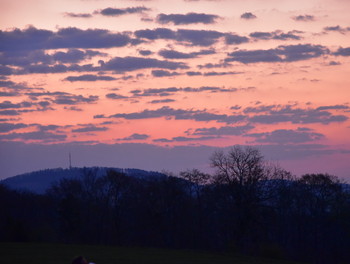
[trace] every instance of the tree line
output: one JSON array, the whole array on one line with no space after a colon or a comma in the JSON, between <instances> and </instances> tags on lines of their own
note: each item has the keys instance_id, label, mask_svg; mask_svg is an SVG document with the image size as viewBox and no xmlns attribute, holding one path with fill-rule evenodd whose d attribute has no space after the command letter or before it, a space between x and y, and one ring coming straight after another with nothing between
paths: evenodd
<instances>
[{"instance_id":1,"label":"tree line","mask_svg":"<svg viewBox=\"0 0 350 264\"><path fill-rule=\"evenodd\" d=\"M230 251L253 255L305 261L312 263L347 263L350 257L350 193L347 185L343 183L335 176L324 174L307 174L297 178L282 168L268 164L256 148L235 146L226 153L221 151L215 152L210 159L211 164L217 171L212 175L195 169L184 171L177 175L162 176L158 174L143 178L127 176L120 172L110 170L103 176L98 176L95 169L85 169L81 178L71 179L64 179L51 186L44 195L12 190L0 184L0 240L14 242L49 242L95 244L125 246L181 248Z\"/></svg>"}]
</instances>

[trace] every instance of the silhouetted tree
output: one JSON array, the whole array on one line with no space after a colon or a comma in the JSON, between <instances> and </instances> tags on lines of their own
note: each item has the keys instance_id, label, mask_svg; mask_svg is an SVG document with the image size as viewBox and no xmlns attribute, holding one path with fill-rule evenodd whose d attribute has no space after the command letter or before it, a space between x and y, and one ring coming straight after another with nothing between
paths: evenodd
<instances>
[{"instance_id":1,"label":"silhouetted tree","mask_svg":"<svg viewBox=\"0 0 350 264\"><path fill-rule=\"evenodd\" d=\"M282 168L267 163L256 148L236 146L227 152L215 152L211 158L211 164L216 170L216 174L210 175L195 169L181 172L179 178L173 175L151 174L142 174L135 177L128 176L115 170L108 170L84 169L81 177L64 179L56 183L43 195L11 190L0 184L0 241L24 242L28 241L101 244L113 245L182 248L225 249L239 249L245 253L305 261L316 264L337 263L346 263L350 257L350 200L349 185L342 183L337 177L326 174L307 174L298 179Z\"/></svg>"},{"instance_id":2,"label":"silhouetted tree","mask_svg":"<svg viewBox=\"0 0 350 264\"><path fill-rule=\"evenodd\" d=\"M276 170L265 162L263 156L257 148L237 146L232 147L226 154L222 151L218 151L213 154L211 158L211 166L216 169L215 182L219 184L224 185L228 196L228 200L231 205L232 214L230 215L233 227L233 236L241 250L246 251L254 251L256 252L260 235L263 230L261 227L262 223L262 211L271 197L272 191L271 180L275 179L278 174Z\"/></svg>"},{"instance_id":3,"label":"silhouetted tree","mask_svg":"<svg viewBox=\"0 0 350 264\"><path fill-rule=\"evenodd\" d=\"M301 258L308 258L315 263L330 263L328 262L338 263L337 259L339 248L344 241L340 238L341 226L339 223L339 210L345 202L345 198L340 181L337 177L326 174L306 174L296 181L295 196L296 223L299 229L295 233L298 237L297 242L301 248L298 250Z\"/></svg>"},{"instance_id":4,"label":"silhouetted tree","mask_svg":"<svg viewBox=\"0 0 350 264\"><path fill-rule=\"evenodd\" d=\"M207 213L205 209L204 199L203 196L208 184L210 184L211 176L196 169L180 172L180 177L185 180L186 191L190 197L189 201L192 208L188 216L190 223L191 227L189 231L192 235L191 239L194 247L198 247L206 245L205 231L206 227L205 221L206 222Z\"/></svg>"}]
</instances>

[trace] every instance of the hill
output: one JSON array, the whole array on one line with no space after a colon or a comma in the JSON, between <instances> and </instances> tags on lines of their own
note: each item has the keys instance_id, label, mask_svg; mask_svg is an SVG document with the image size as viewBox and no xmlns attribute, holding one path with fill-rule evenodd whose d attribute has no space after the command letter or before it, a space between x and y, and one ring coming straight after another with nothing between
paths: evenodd
<instances>
[{"instance_id":1,"label":"hill","mask_svg":"<svg viewBox=\"0 0 350 264\"><path fill-rule=\"evenodd\" d=\"M64 178L79 178L83 176L88 173L96 173L97 177L104 176L107 170L114 170L118 172L122 172L128 176L137 178L158 177L166 177L162 173L137 169L126 169L106 167L91 167L77 168L76 167L69 169L64 169L60 168L43 170L27 173L4 179L0 183L5 185L11 189L18 190L34 192L34 193L43 194L52 184L57 182Z\"/></svg>"},{"instance_id":2,"label":"hill","mask_svg":"<svg viewBox=\"0 0 350 264\"><path fill-rule=\"evenodd\" d=\"M105 246L79 245L49 244L15 243L4 243L0 245L0 254L2 257L1 263L6 264L22 264L31 264L44 263L49 264L70 263L73 257L79 255L85 256L90 262L98 264L165 264L191 264L195 263L208 264L292 264L297 262L265 258L258 258L228 254L227 253L181 250L158 249L152 248L133 248Z\"/></svg>"}]
</instances>

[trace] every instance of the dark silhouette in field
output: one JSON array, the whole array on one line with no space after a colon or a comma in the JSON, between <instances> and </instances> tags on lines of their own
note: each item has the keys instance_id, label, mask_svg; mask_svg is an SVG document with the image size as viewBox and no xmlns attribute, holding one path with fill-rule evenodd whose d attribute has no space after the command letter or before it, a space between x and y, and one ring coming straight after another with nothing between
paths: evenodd
<instances>
[{"instance_id":1,"label":"dark silhouette in field","mask_svg":"<svg viewBox=\"0 0 350 264\"><path fill-rule=\"evenodd\" d=\"M303 261L320 264L327 263L347 263L350 258L350 196L348 185L342 183L337 177L326 174L309 174L296 178L281 168L268 164L257 149L236 146L226 153L218 151L211 156L211 165L217 170L213 176L194 169L182 172L178 177L162 177L149 175L145 177L130 177L119 171L109 170L103 175L98 175L94 169L86 169L80 178L62 179L43 194L14 191L0 184L0 210L2 214L0 221L0 240L5 242L56 242L70 244L92 244L143 247L159 247L216 250L254 255Z\"/></svg>"},{"instance_id":2,"label":"dark silhouette in field","mask_svg":"<svg viewBox=\"0 0 350 264\"><path fill-rule=\"evenodd\" d=\"M82 256L77 256L79 257L74 258L71 264L89 264L87 260Z\"/></svg>"}]
</instances>

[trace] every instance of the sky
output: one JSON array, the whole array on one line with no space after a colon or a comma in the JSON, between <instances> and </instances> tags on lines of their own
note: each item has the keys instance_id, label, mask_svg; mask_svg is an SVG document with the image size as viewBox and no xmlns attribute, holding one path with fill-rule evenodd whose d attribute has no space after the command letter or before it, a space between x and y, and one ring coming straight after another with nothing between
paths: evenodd
<instances>
[{"instance_id":1,"label":"sky","mask_svg":"<svg viewBox=\"0 0 350 264\"><path fill-rule=\"evenodd\" d=\"M350 181L350 84L350 2L346 0L111 0L0 0L0 179L35 170L69 166L68 157L71 152L73 166L104 166L176 172L193 168L211 172L209 159L213 152L222 149L226 151L234 145L248 145L258 148L269 162L276 164L299 176L306 173L329 173Z\"/></svg>"}]
</instances>

